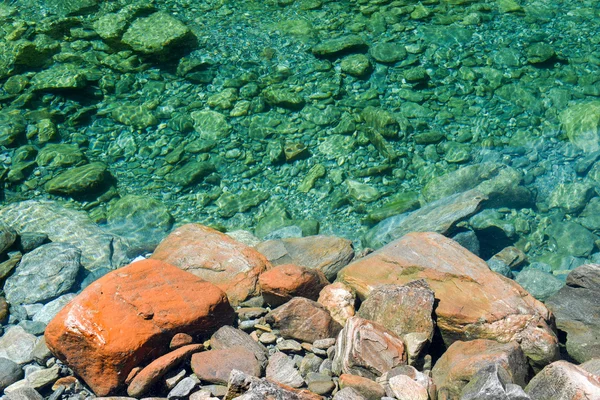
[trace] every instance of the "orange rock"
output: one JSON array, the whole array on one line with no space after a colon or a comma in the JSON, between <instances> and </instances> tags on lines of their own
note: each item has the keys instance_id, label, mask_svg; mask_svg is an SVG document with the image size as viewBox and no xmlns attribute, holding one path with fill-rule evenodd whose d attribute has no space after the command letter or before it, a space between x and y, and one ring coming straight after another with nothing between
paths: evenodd
<instances>
[{"instance_id":1,"label":"orange rock","mask_svg":"<svg viewBox=\"0 0 600 400\"><path fill-rule=\"evenodd\" d=\"M119 390L132 369L166 353L173 335L180 332L192 335L207 334L219 327L233 321L234 313L224 292L212 284L171 265L155 260L143 260L111 272L90 285L57 314L47 327L45 333L46 342L52 353L74 370L92 389L99 396L105 396Z\"/></svg>"},{"instance_id":2,"label":"orange rock","mask_svg":"<svg viewBox=\"0 0 600 400\"><path fill-rule=\"evenodd\" d=\"M336 282L323 288L319 295L318 303L324 306L329 312L334 320L343 326L346 323L347 319L355 315L356 296L353 290L348 286L341 282Z\"/></svg>"},{"instance_id":3,"label":"orange rock","mask_svg":"<svg viewBox=\"0 0 600 400\"><path fill-rule=\"evenodd\" d=\"M173 350L193 343L193 339L190 335L183 333L177 333L172 338L169 346L171 350Z\"/></svg>"},{"instance_id":4,"label":"orange rock","mask_svg":"<svg viewBox=\"0 0 600 400\"><path fill-rule=\"evenodd\" d=\"M378 400L387 395L382 385L370 379L363 377L355 375L347 374L343 374L339 376L339 383L340 389L347 387L352 388L358 392L368 400Z\"/></svg>"},{"instance_id":5,"label":"orange rock","mask_svg":"<svg viewBox=\"0 0 600 400\"><path fill-rule=\"evenodd\" d=\"M578 366L562 360L552 363L546 367L531 380L524 391L533 399L580 400L600 400L600 377L589 373Z\"/></svg>"},{"instance_id":6,"label":"orange rock","mask_svg":"<svg viewBox=\"0 0 600 400\"><path fill-rule=\"evenodd\" d=\"M285 265L276 266L260 275L259 282L262 294L265 301L272 306L276 307L288 301L295 296L304 297L315 301L318 299L320 291L329 283L324 275L321 271L292 264L283 264Z\"/></svg>"},{"instance_id":7,"label":"orange rock","mask_svg":"<svg viewBox=\"0 0 600 400\"><path fill-rule=\"evenodd\" d=\"M551 314L543 304L535 299L515 282L490 270L486 263L454 241L436 233L410 233L375 252L350 264L339 273L338 279L348 284L364 300L375 286L381 284L405 284L416 279L425 279L432 289L439 303L436 309L437 323L447 346L457 340L467 340L475 338L487 338L503 343L514 341L518 342L534 368L539 368L558 358L558 342L553 330L554 323Z\"/></svg>"},{"instance_id":8,"label":"orange rock","mask_svg":"<svg viewBox=\"0 0 600 400\"><path fill-rule=\"evenodd\" d=\"M140 397L148 391L154 383L155 383L165 374L191 356L193 353L202 351L205 347L201 344L193 344L181 347L162 356L152 362L141 370L130 382L127 389L127 394L132 397Z\"/></svg>"},{"instance_id":9,"label":"orange rock","mask_svg":"<svg viewBox=\"0 0 600 400\"><path fill-rule=\"evenodd\" d=\"M491 340L477 339L465 342L459 341L452 344L437 362L432 370L432 378L438 389L438 398L459 398L462 389L478 371L492 364L498 364L509 374L513 382L524 387L528 374L528 366L526 358L516 342L500 343Z\"/></svg>"},{"instance_id":10,"label":"orange rock","mask_svg":"<svg viewBox=\"0 0 600 400\"><path fill-rule=\"evenodd\" d=\"M195 375L203 381L220 384L227 384L231 371L235 369L251 376L259 377L261 373L261 367L253 352L241 346L234 346L230 348L219 350L211 350L197 353L192 356L191 363L191 367Z\"/></svg>"},{"instance_id":11,"label":"orange rock","mask_svg":"<svg viewBox=\"0 0 600 400\"><path fill-rule=\"evenodd\" d=\"M227 235L205 226L198 224L187 224L178 228L162 241L155 250L151 258L163 261L176 266L214 284L226 292L230 302L235 305L250 297L258 294L257 280L259 275L271 265L264 256L252 248L236 241Z\"/></svg>"}]
</instances>

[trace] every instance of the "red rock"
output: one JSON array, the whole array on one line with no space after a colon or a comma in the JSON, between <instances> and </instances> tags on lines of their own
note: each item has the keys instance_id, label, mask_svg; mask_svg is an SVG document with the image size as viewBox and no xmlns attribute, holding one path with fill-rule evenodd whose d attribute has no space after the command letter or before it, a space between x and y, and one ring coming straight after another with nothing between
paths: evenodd
<instances>
[{"instance_id":1,"label":"red rock","mask_svg":"<svg viewBox=\"0 0 600 400\"><path fill-rule=\"evenodd\" d=\"M169 264L155 260L143 260L111 272L93 283L85 289L64 308L57 315L48 325L45 332L46 342L52 353L74 370L100 397L119 390L132 369L166 353L172 336L181 332L192 335L207 334L221 326L231 323L235 315L224 292L212 284Z\"/></svg>"},{"instance_id":2,"label":"red rock","mask_svg":"<svg viewBox=\"0 0 600 400\"><path fill-rule=\"evenodd\" d=\"M410 233L364 258L351 263L338 274L338 279L353 288L361 299L365 299L374 287L381 284L404 284L417 279L425 279L434 292L439 303L435 311L439 329L447 346L457 340L469 340L475 338L493 339L502 343L513 341L518 342L534 368L540 368L558 357L558 341L553 330L554 325L552 315L543 304L535 299L515 282L490 270L486 263L454 241L436 233Z\"/></svg>"},{"instance_id":3,"label":"red rock","mask_svg":"<svg viewBox=\"0 0 600 400\"><path fill-rule=\"evenodd\" d=\"M402 339L389 330L379 324L355 316L349 319L337 339L333 364L333 372L337 374L343 373L361 376L371 379L375 379L385 373L400 365L406 364L407 357Z\"/></svg>"},{"instance_id":4,"label":"red rock","mask_svg":"<svg viewBox=\"0 0 600 400\"><path fill-rule=\"evenodd\" d=\"M531 380L524 391L533 399L556 400L600 400L600 377L589 373L578 366L565 361L557 361L547 366Z\"/></svg>"},{"instance_id":5,"label":"red rock","mask_svg":"<svg viewBox=\"0 0 600 400\"><path fill-rule=\"evenodd\" d=\"M275 309L266 316L266 320L279 330L282 337L294 339L311 343L319 339L324 339L334 337L338 334L342 327L332 319L328 311L321 305L311 300L300 297L296 297L285 304Z\"/></svg>"},{"instance_id":6,"label":"red rock","mask_svg":"<svg viewBox=\"0 0 600 400\"><path fill-rule=\"evenodd\" d=\"M254 295L258 295L258 288L257 284L258 276L271 265L264 256L252 248L236 241L227 235L205 226L198 224L185 224L174 231L158 245L151 258L163 261L176 266L214 284L226 292L230 302L235 305Z\"/></svg>"},{"instance_id":7,"label":"red rock","mask_svg":"<svg viewBox=\"0 0 600 400\"><path fill-rule=\"evenodd\" d=\"M206 351L194 354L191 361L191 368L198 378L204 381L220 384L227 384L231 371L235 369L249 375L259 377L261 373L261 367L253 352L241 346L235 346L228 349Z\"/></svg>"},{"instance_id":8,"label":"red rock","mask_svg":"<svg viewBox=\"0 0 600 400\"><path fill-rule=\"evenodd\" d=\"M385 388L378 383L370 379L363 377L355 375L347 374L342 374L339 378L340 389L347 387L353 388L355 390L363 396L368 400L378 400L382 397L386 396Z\"/></svg>"},{"instance_id":9,"label":"red rock","mask_svg":"<svg viewBox=\"0 0 600 400\"><path fill-rule=\"evenodd\" d=\"M336 282L323 288L319 295L318 302L326 308L330 313L333 319L342 326L346 323L347 319L355 315L355 309L356 297L354 291L347 285L341 282Z\"/></svg>"},{"instance_id":10,"label":"red rock","mask_svg":"<svg viewBox=\"0 0 600 400\"><path fill-rule=\"evenodd\" d=\"M288 301L294 297L304 297L315 301L318 299L320 291L329 283L324 275L321 271L292 264L283 264L275 267L261 274L259 278L259 282L263 298L271 306L276 307Z\"/></svg>"},{"instance_id":11,"label":"red rock","mask_svg":"<svg viewBox=\"0 0 600 400\"><path fill-rule=\"evenodd\" d=\"M346 239L321 235L298 238L289 238L265 241L256 246L257 250L266 256L273 265L294 264L313 269L321 270L330 281L335 280L337 273L353 259L354 253L352 242Z\"/></svg>"},{"instance_id":12,"label":"red rock","mask_svg":"<svg viewBox=\"0 0 600 400\"><path fill-rule=\"evenodd\" d=\"M140 397L144 394L165 374L196 352L202 351L204 347L202 344L193 344L184 346L160 357L152 362L138 373L130 383L127 389L127 394L132 397Z\"/></svg>"},{"instance_id":13,"label":"red rock","mask_svg":"<svg viewBox=\"0 0 600 400\"><path fill-rule=\"evenodd\" d=\"M460 341L453 343L436 363L432 371L432 378L438 389L438 398L459 398L462 389L478 371L492 364L498 364L505 369L516 384L524 387L528 374L528 366L527 361L517 342L501 343L491 340L478 339L464 342Z\"/></svg>"},{"instance_id":14,"label":"red rock","mask_svg":"<svg viewBox=\"0 0 600 400\"><path fill-rule=\"evenodd\" d=\"M171 340L169 347L173 350L193 343L193 339L190 335L183 333L176 333Z\"/></svg>"}]
</instances>

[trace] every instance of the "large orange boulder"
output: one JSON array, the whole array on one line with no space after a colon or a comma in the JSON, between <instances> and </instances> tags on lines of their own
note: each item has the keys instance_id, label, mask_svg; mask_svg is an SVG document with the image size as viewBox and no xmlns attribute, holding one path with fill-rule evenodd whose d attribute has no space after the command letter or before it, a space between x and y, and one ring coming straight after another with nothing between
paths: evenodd
<instances>
[{"instance_id":1,"label":"large orange boulder","mask_svg":"<svg viewBox=\"0 0 600 400\"><path fill-rule=\"evenodd\" d=\"M121 388L132 369L167 353L172 337L178 333L193 335L208 335L221 326L233 322L234 313L224 292L214 285L176 267L157 260L143 260L111 272L91 284L61 310L48 325L45 332L46 343L52 353L75 371L99 397L114 393Z\"/></svg>"},{"instance_id":2,"label":"large orange boulder","mask_svg":"<svg viewBox=\"0 0 600 400\"><path fill-rule=\"evenodd\" d=\"M151 258L163 261L176 266L214 284L226 292L231 303L236 305L248 298L259 294L257 281L260 274L271 266L264 256L252 248L235 240L228 236L211 228L198 224L186 224L176 229L158 245Z\"/></svg>"},{"instance_id":3,"label":"large orange boulder","mask_svg":"<svg viewBox=\"0 0 600 400\"><path fill-rule=\"evenodd\" d=\"M491 339L503 343L514 341L518 342L534 368L538 369L558 358L558 340L553 330L554 324L552 315L544 305L529 294L515 282L490 270L485 262L454 241L436 233L425 232L408 234L373 253L350 264L338 274L338 279L352 287L363 301L376 286L382 284L403 284L420 279L426 280L439 302L435 311L438 327L447 346L457 340L471 340L477 338Z\"/></svg>"}]
</instances>

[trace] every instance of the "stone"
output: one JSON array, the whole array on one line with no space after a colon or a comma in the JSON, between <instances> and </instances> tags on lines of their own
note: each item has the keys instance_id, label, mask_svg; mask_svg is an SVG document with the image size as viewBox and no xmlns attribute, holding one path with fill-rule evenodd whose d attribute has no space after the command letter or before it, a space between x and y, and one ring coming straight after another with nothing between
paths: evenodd
<instances>
[{"instance_id":1,"label":"stone","mask_svg":"<svg viewBox=\"0 0 600 400\"><path fill-rule=\"evenodd\" d=\"M557 252L578 257L589 257L593 250L595 245L596 236L579 224L571 221L567 221L565 222L553 223L546 229L546 233L553 239L556 246Z\"/></svg>"},{"instance_id":2,"label":"stone","mask_svg":"<svg viewBox=\"0 0 600 400\"><path fill-rule=\"evenodd\" d=\"M203 110L201 111L195 111L189 114L194 122L194 128L197 133L200 134L200 139L212 143L214 141L225 138L229 135L232 129L231 125L227 121L225 115L211 110Z\"/></svg>"},{"instance_id":3,"label":"stone","mask_svg":"<svg viewBox=\"0 0 600 400\"><path fill-rule=\"evenodd\" d=\"M53 356L46 344L44 336L40 336L37 340L32 352L31 355L36 362L41 365L46 365L47 361Z\"/></svg>"},{"instance_id":4,"label":"stone","mask_svg":"<svg viewBox=\"0 0 600 400\"><path fill-rule=\"evenodd\" d=\"M434 323L432 318L434 303L434 294L425 280L412 281L403 286L390 284L377 286L370 293L359 309L358 316L362 318L376 322L401 337L407 342L406 335L411 334L420 334L424 346L416 346L421 350L432 341L434 330ZM419 354L409 354L409 359L417 359Z\"/></svg>"},{"instance_id":5,"label":"stone","mask_svg":"<svg viewBox=\"0 0 600 400\"><path fill-rule=\"evenodd\" d=\"M307 390L298 390L288 386L279 385L276 383L263 378L261 379L242 373L244 372L233 370L228 383L227 393L223 397L228 400L236 398L240 400L263 399L273 398L275 399L298 400L322 400L322 397Z\"/></svg>"},{"instance_id":6,"label":"stone","mask_svg":"<svg viewBox=\"0 0 600 400\"><path fill-rule=\"evenodd\" d=\"M580 365L581 368L593 375L595 375L600 376L600 358L593 358Z\"/></svg>"},{"instance_id":7,"label":"stone","mask_svg":"<svg viewBox=\"0 0 600 400\"><path fill-rule=\"evenodd\" d=\"M5 298L0 296L0 324L2 324L8 319L9 313L9 307L7 302Z\"/></svg>"},{"instance_id":8,"label":"stone","mask_svg":"<svg viewBox=\"0 0 600 400\"><path fill-rule=\"evenodd\" d=\"M368 400L378 400L386 395L385 389L378 383L370 379L363 377L355 375L347 374L342 374L339 378L339 385L341 390L347 387L353 389L359 393Z\"/></svg>"},{"instance_id":9,"label":"stone","mask_svg":"<svg viewBox=\"0 0 600 400\"><path fill-rule=\"evenodd\" d=\"M79 167L75 167L61 173L46 183L45 189L48 193L73 197L82 196L88 197L102 190L111 178L107 165L100 162L95 162Z\"/></svg>"},{"instance_id":10,"label":"stone","mask_svg":"<svg viewBox=\"0 0 600 400\"><path fill-rule=\"evenodd\" d=\"M41 246L31 252L24 255L15 271L6 281L4 285L7 301L11 304L31 304L50 300L70 290L75 283L81 265L80 260L81 254L80 250L70 244L56 243L50 243Z\"/></svg>"},{"instance_id":11,"label":"stone","mask_svg":"<svg viewBox=\"0 0 600 400\"><path fill-rule=\"evenodd\" d=\"M269 362L266 369L266 378L277 383L295 388L298 388L304 385L304 380L297 369L294 361L283 353L277 352L269 358Z\"/></svg>"},{"instance_id":12,"label":"stone","mask_svg":"<svg viewBox=\"0 0 600 400\"><path fill-rule=\"evenodd\" d=\"M162 57L166 57L170 53L176 52L182 47L191 47L194 38L189 28L179 20L168 13L164 12L157 12L145 17L134 20L123 35L122 42L130 47L135 51L145 55L150 55Z\"/></svg>"},{"instance_id":13,"label":"stone","mask_svg":"<svg viewBox=\"0 0 600 400\"><path fill-rule=\"evenodd\" d=\"M394 63L405 59L407 55L405 48L401 45L396 43L390 42L384 42L373 45L369 50L369 53L377 62L382 63Z\"/></svg>"},{"instance_id":14,"label":"stone","mask_svg":"<svg viewBox=\"0 0 600 400\"><path fill-rule=\"evenodd\" d=\"M180 186L185 187L201 182L207 176L216 171L215 167L211 162L203 161L195 161L193 160L186 163L173 171L166 176L167 181Z\"/></svg>"},{"instance_id":15,"label":"stone","mask_svg":"<svg viewBox=\"0 0 600 400\"><path fill-rule=\"evenodd\" d=\"M138 373L128 385L127 390L127 394L132 397L140 398L157 382L167 373L191 357L192 354L203 350L204 346L201 344L191 344L172 351L156 359L146 366Z\"/></svg>"},{"instance_id":16,"label":"stone","mask_svg":"<svg viewBox=\"0 0 600 400\"><path fill-rule=\"evenodd\" d=\"M27 384L35 389L42 389L55 382L59 378L60 368L58 365L54 365L49 368L43 368L26 374L26 378Z\"/></svg>"},{"instance_id":17,"label":"stone","mask_svg":"<svg viewBox=\"0 0 600 400\"><path fill-rule=\"evenodd\" d=\"M381 194L377 188L368 184L362 183L358 181L350 179L347 179L345 182L348 189L348 194L353 198L358 201L368 203L374 202L380 198Z\"/></svg>"},{"instance_id":18,"label":"stone","mask_svg":"<svg viewBox=\"0 0 600 400\"><path fill-rule=\"evenodd\" d=\"M273 86L268 86L262 93L265 102L270 105L294 110L299 110L303 108L306 102L302 96L296 92L290 89ZM286 143L287 150L284 148L286 159L288 161L292 160L301 153L305 153L306 147L303 145L299 146L295 146L291 143Z\"/></svg>"},{"instance_id":19,"label":"stone","mask_svg":"<svg viewBox=\"0 0 600 400\"><path fill-rule=\"evenodd\" d=\"M35 389L28 386L23 386L9 393L5 396L7 400L42 400L45 398L38 393Z\"/></svg>"},{"instance_id":20,"label":"stone","mask_svg":"<svg viewBox=\"0 0 600 400\"><path fill-rule=\"evenodd\" d=\"M167 399L176 398L185 398L197 387L199 383L199 379L195 376L192 375L185 378L178 382L174 388L167 394Z\"/></svg>"},{"instance_id":21,"label":"stone","mask_svg":"<svg viewBox=\"0 0 600 400\"><path fill-rule=\"evenodd\" d=\"M17 237L16 232L9 227L3 223L0 223L0 254L2 254L14 244Z\"/></svg>"},{"instance_id":22,"label":"stone","mask_svg":"<svg viewBox=\"0 0 600 400\"><path fill-rule=\"evenodd\" d=\"M330 236L317 235L300 238L291 238L266 241L256 246L257 251L264 255L274 266L285 264L293 264L313 269L317 269L322 271L327 279L331 281L335 280L337 273L353 259L354 255L354 249L351 241L346 239Z\"/></svg>"},{"instance_id":23,"label":"stone","mask_svg":"<svg viewBox=\"0 0 600 400\"><path fill-rule=\"evenodd\" d=\"M126 195L110 205L107 215L107 229L113 233L127 239L129 246L129 255L133 257L146 252L152 252L161 240L171 231L174 220L171 214L163 203L149 196L130 195Z\"/></svg>"},{"instance_id":24,"label":"stone","mask_svg":"<svg viewBox=\"0 0 600 400\"><path fill-rule=\"evenodd\" d=\"M563 400L582 399L595 399L599 398L600 388L600 378L595 375L591 375L581 368L566 361L556 361L546 367L533 378L525 388L525 392L533 399Z\"/></svg>"},{"instance_id":25,"label":"stone","mask_svg":"<svg viewBox=\"0 0 600 400\"><path fill-rule=\"evenodd\" d=\"M133 127L138 130L143 130L147 128L158 124L158 120L151 109L145 104L136 105L134 104L124 104L113 109L110 115L114 120L122 124Z\"/></svg>"},{"instance_id":26,"label":"stone","mask_svg":"<svg viewBox=\"0 0 600 400\"><path fill-rule=\"evenodd\" d=\"M524 387L528 376L528 362L517 342L500 343L491 340L481 339L476 339L468 342L457 341L453 343L436 363L432 370L432 378L438 389L438 397L443 398L451 398L458 397L466 384L482 369L494 364L501 366L508 374L512 382Z\"/></svg>"},{"instance_id":27,"label":"stone","mask_svg":"<svg viewBox=\"0 0 600 400\"><path fill-rule=\"evenodd\" d=\"M316 340L328 338L336 336L342 327L332 319L328 311L318 303L302 297L295 297L288 302L270 312L266 317L266 321L275 328L280 330L280 335L285 338L289 338L311 343Z\"/></svg>"},{"instance_id":28,"label":"stone","mask_svg":"<svg viewBox=\"0 0 600 400\"><path fill-rule=\"evenodd\" d=\"M37 91L63 89L81 89L86 85L87 81L85 71L75 64L65 63L67 64L56 64L35 74L31 80L30 84L33 89Z\"/></svg>"},{"instance_id":29,"label":"stone","mask_svg":"<svg viewBox=\"0 0 600 400\"><path fill-rule=\"evenodd\" d=\"M221 350L236 347L242 347L252 352L259 363L262 367L266 366L268 359L267 357L268 353L266 348L261 344L255 341L251 336L244 332L231 326L223 326L216 331L212 336L210 340L211 348L215 350Z\"/></svg>"},{"instance_id":30,"label":"stone","mask_svg":"<svg viewBox=\"0 0 600 400\"><path fill-rule=\"evenodd\" d=\"M433 232L408 234L377 251L348 265L338 275L338 280L350 286L363 301L377 285L389 283L404 284L417 279L425 279L435 294L437 325L447 346L458 340L469 340L477 338L492 338L502 343L517 341L534 367L542 367L558 357L558 340L553 331L552 317L548 309L514 282L491 271L485 262L452 240Z\"/></svg>"},{"instance_id":31,"label":"stone","mask_svg":"<svg viewBox=\"0 0 600 400\"><path fill-rule=\"evenodd\" d=\"M567 285L563 287L555 294L546 300L546 305L555 316L557 328L561 331L566 333L566 350L570 357L581 363L600 356L600 287L598 277L600 265L596 264L588 264L579 267L570 272L567 278Z\"/></svg>"},{"instance_id":32,"label":"stone","mask_svg":"<svg viewBox=\"0 0 600 400\"><path fill-rule=\"evenodd\" d=\"M333 397L334 400L367 400L367 398L362 395L355 389L350 387L345 387L347 388L343 388L337 392L336 393Z\"/></svg>"},{"instance_id":33,"label":"stone","mask_svg":"<svg viewBox=\"0 0 600 400\"><path fill-rule=\"evenodd\" d=\"M355 77L361 78L365 78L372 71L372 67L371 63L369 59L366 55L362 54L353 54L347 56L343 58L340 64L341 70L346 73Z\"/></svg>"},{"instance_id":34,"label":"stone","mask_svg":"<svg viewBox=\"0 0 600 400\"><path fill-rule=\"evenodd\" d=\"M315 164L311 168L298 186L298 191L304 193L308 193L314 186L316 180L326 175L326 167L322 164Z\"/></svg>"},{"instance_id":35,"label":"stone","mask_svg":"<svg viewBox=\"0 0 600 400\"><path fill-rule=\"evenodd\" d=\"M45 2L45 6L52 12L62 17L66 16L83 15L92 12L96 9L98 4L98 0L49 0Z\"/></svg>"},{"instance_id":36,"label":"stone","mask_svg":"<svg viewBox=\"0 0 600 400\"><path fill-rule=\"evenodd\" d=\"M237 370L253 376L260 377L261 373L261 366L252 351L240 346L235 346L227 349L211 350L197 353L192 356L191 367L195 375L203 381L220 384L227 384L230 374L232 370Z\"/></svg>"},{"instance_id":37,"label":"stone","mask_svg":"<svg viewBox=\"0 0 600 400\"><path fill-rule=\"evenodd\" d=\"M420 204L418 200L418 192L404 192L396 195L391 198L384 204L382 206L370 211L366 217L365 221L369 223L377 223L390 217L412 211L420 207Z\"/></svg>"},{"instance_id":38,"label":"stone","mask_svg":"<svg viewBox=\"0 0 600 400\"><path fill-rule=\"evenodd\" d=\"M349 35L337 38L324 40L313 47L312 52L316 57L331 58L336 58L342 55L353 52L364 52L368 47L365 41L357 35Z\"/></svg>"},{"instance_id":39,"label":"stone","mask_svg":"<svg viewBox=\"0 0 600 400\"><path fill-rule=\"evenodd\" d=\"M324 274L320 270L307 268L292 264L285 264L276 266L269 270L263 273L259 277L259 283L262 295L266 303L274 307L281 305L295 297L304 297L316 301L322 288L329 284Z\"/></svg>"},{"instance_id":40,"label":"stone","mask_svg":"<svg viewBox=\"0 0 600 400\"><path fill-rule=\"evenodd\" d=\"M169 347L172 351L173 350L189 345L193 343L193 339L190 335L183 333L178 333L173 336L173 337L170 342Z\"/></svg>"},{"instance_id":41,"label":"stone","mask_svg":"<svg viewBox=\"0 0 600 400\"><path fill-rule=\"evenodd\" d=\"M89 285L52 320L46 329L45 336L48 347L56 357L65 362L88 384L97 395L102 396L113 393L121 388L127 376L133 368L167 352L169 343L173 335L180 332L192 335L206 334L233 321L234 313L224 292L212 284L178 268L157 260L142 260L111 272Z\"/></svg>"},{"instance_id":42,"label":"stone","mask_svg":"<svg viewBox=\"0 0 600 400\"><path fill-rule=\"evenodd\" d=\"M586 153L594 152L600 149L600 134L599 130L600 116L600 101L590 101L572 105L564 110L559 115L560 121L571 143L578 147Z\"/></svg>"},{"instance_id":43,"label":"stone","mask_svg":"<svg viewBox=\"0 0 600 400\"><path fill-rule=\"evenodd\" d=\"M527 57L527 61L532 64L536 64L543 63L549 60L555 56L555 52L553 48L548 43L539 42L531 45L527 47L525 51Z\"/></svg>"},{"instance_id":44,"label":"stone","mask_svg":"<svg viewBox=\"0 0 600 400\"><path fill-rule=\"evenodd\" d=\"M37 153L36 162L39 166L46 166L52 168L67 167L75 165L85 160L84 155L76 144L58 144L48 143Z\"/></svg>"},{"instance_id":45,"label":"stone","mask_svg":"<svg viewBox=\"0 0 600 400\"><path fill-rule=\"evenodd\" d=\"M26 364L32 361L33 359L32 353L36 344L37 339L36 336L26 332L21 326L13 326L4 332L3 336L0 337L0 358L8 359L8 360L20 365Z\"/></svg>"},{"instance_id":46,"label":"stone","mask_svg":"<svg viewBox=\"0 0 600 400\"><path fill-rule=\"evenodd\" d=\"M559 208L563 210L567 213L576 213L582 210L586 206L588 202L594 195L594 186L588 182L574 182L570 183L559 183L550 194L548 198L548 208Z\"/></svg>"},{"instance_id":47,"label":"stone","mask_svg":"<svg viewBox=\"0 0 600 400\"><path fill-rule=\"evenodd\" d=\"M334 284L328 285L321 290L317 302L324 306L329 312L331 316L336 322L342 326L346 323L347 319L355 315L356 296L350 287L341 282L335 282Z\"/></svg>"},{"instance_id":48,"label":"stone","mask_svg":"<svg viewBox=\"0 0 600 400\"><path fill-rule=\"evenodd\" d=\"M389 385L397 400L428 400L429 396L427 389L406 375L397 375L389 378Z\"/></svg>"},{"instance_id":49,"label":"stone","mask_svg":"<svg viewBox=\"0 0 600 400\"><path fill-rule=\"evenodd\" d=\"M543 301L547 300L550 297L555 294L564 286L563 282L552 274L547 272L532 268L528 268L523 270L516 275L515 281L534 297L538 300Z\"/></svg>"},{"instance_id":50,"label":"stone","mask_svg":"<svg viewBox=\"0 0 600 400\"><path fill-rule=\"evenodd\" d=\"M396 397L390 385L390 380L396 376L402 375L407 377L424 388L425 388L430 398L435 399L436 397L436 388L430 376L430 371L426 370L422 373L412 366L406 365L400 365L383 374L377 381L379 383L383 386L388 397ZM391 383L396 386L400 386L397 381ZM413 385L409 383L409 385Z\"/></svg>"},{"instance_id":51,"label":"stone","mask_svg":"<svg viewBox=\"0 0 600 400\"><path fill-rule=\"evenodd\" d=\"M404 235L411 232L437 232L445 235L458 223L476 213L487 197L477 190L471 190L466 192L452 195L433 202L415 211L391 217L382 221L369 230L364 238L365 245L372 248L379 248Z\"/></svg>"},{"instance_id":52,"label":"stone","mask_svg":"<svg viewBox=\"0 0 600 400\"><path fill-rule=\"evenodd\" d=\"M503 367L496 363L494 363L481 369L477 372L463 388L460 395L460 400L490 400L497 399L520 400L529 400L529 397L520 386L513 384L510 376Z\"/></svg>"},{"instance_id":53,"label":"stone","mask_svg":"<svg viewBox=\"0 0 600 400\"><path fill-rule=\"evenodd\" d=\"M270 197L269 193L257 190L247 190L240 193L224 193L217 199L216 204L219 208L219 214L225 218L229 218L233 216L237 213L241 213L261 204Z\"/></svg>"},{"instance_id":54,"label":"stone","mask_svg":"<svg viewBox=\"0 0 600 400\"><path fill-rule=\"evenodd\" d=\"M47 303L37 312L33 315L32 320L36 322L41 322L47 325L65 305L77 296L73 293L67 293Z\"/></svg>"},{"instance_id":55,"label":"stone","mask_svg":"<svg viewBox=\"0 0 600 400\"><path fill-rule=\"evenodd\" d=\"M18 364L11 360L2 357L0 360L0 391L2 391L7 387L14 383L23 378L23 372L22 368Z\"/></svg>"},{"instance_id":56,"label":"stone","mask_svg":"<svg viewBox=\"0 0 600 400\"><path fill-rule=\"evenodd\" d=\"M198 224L186 224L176 229L159 244L151 258L174 265L214 284L226 292L230 302L236 305L248 298L258 294L258 276L270 266L266 258L254 249L236 241L224 234L208 227Z\"/></svg>"},{"instance_id":57,"label":"stone","mask_svg":"<svg viewBox=\"0 0 600 400\"><path fill-rule=\"evenodd\" d=\"M406 364L407 358L403 341L391 331L376 323L355 316L347 320L346 324L337 339L333 364L333 372L339 375L340 373L351 374L373 379L399 365Z\"/></svg>"}]
</instances>

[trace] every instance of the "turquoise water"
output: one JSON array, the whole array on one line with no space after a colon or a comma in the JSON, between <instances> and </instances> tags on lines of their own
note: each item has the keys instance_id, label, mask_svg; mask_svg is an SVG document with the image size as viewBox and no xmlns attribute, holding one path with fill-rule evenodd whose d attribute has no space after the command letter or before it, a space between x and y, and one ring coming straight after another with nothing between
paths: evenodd
<instances>
[{"instance_id":1,"label":"turquoise water","mask_svg":"<svg viewBox=\"0 0 600 400\"><path fill-rule=\"evenodd\" d=\"M320 233L351 238L357 248L380 246L407 230L436 230L461 240L467 247L478 241L480 255L487 260L508 245L519 249L517 258L503 261L516 270L528 264L561 278L576 265L598 259L600 138L598 2L588 1L324 1L318 0L125 2L88 0L35 2L14 0L0 5L0 136L4 204L30 199L59 200L86 211L98 224L106 223L118 198L133 194L162 203L178 223L199 222L226 230L247 229L261 238Z\"/></svg>"}]
</instances>

